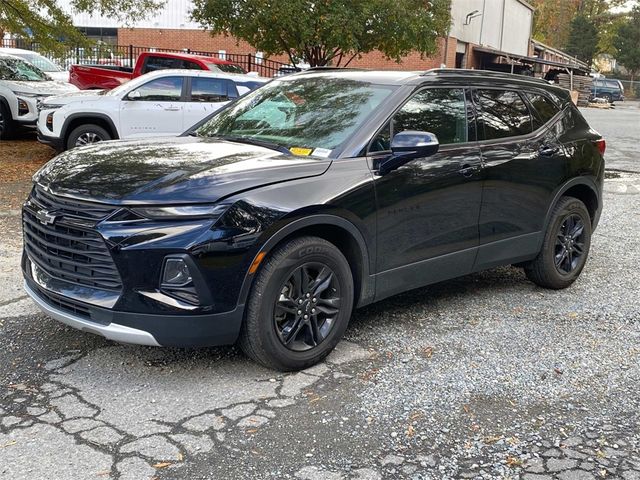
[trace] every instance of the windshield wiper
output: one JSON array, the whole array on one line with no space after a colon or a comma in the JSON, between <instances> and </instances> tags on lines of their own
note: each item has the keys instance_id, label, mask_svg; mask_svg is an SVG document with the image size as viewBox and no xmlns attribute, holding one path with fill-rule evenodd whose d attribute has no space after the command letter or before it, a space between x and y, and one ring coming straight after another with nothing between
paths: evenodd
<instances>
[{"instance_id":1,"label":"windshield wiper","mask_svg":"<svg viewBox=\"0 0 640 480\"><path fill-rule=\"evenodd\" d=\"M291 155L291 152L285 147L276 143L252 138L248 137L228 135L214 135L210 138L218 138L224 140L232 141L233 142L259 146L281 152L286 154Z\"/></svg>"}]
</instances>

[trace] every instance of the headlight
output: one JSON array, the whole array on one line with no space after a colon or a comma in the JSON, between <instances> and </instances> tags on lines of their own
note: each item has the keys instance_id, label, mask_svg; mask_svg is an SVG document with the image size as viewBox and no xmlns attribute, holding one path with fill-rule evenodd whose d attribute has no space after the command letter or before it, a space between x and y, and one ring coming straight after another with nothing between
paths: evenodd
<instances>
[{"instance_id":1,"label":"headlight","mask_svg":"<svg viewBox=\"0 0 640 480\"><path fill-rule=\"evenodd\" d=\"M166 258L163 271L161 286L174 286L179 287L186 286L193 281L188 266L182 258Z\"/></svg>"},{"instance_id":2,"label":"headlight","mask_svg":"<svg viewBox=\"0 0 640 480\"><path fill-rule=\"evenodd\" d=\"M210 218L214 219L220 217L228 208L230 204L219 204L215 205L193 205L168 207L149 207L131 208L132 211L144 217L152 219L192 218Z\"/></svg>"}]
</instances>

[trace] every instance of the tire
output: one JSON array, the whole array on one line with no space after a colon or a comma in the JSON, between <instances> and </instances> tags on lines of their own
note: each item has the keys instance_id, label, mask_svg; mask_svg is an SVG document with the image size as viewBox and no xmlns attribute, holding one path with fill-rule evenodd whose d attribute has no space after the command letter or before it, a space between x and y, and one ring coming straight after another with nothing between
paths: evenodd
<instances>
[{"instance_id":1,"label":"tire","mask_svg":"<svg viewBox=\"0 0 640 480\"><path fill-rule=\"evenodd\" d=\"M603 94L602 97L603 98L608 102L606 103L613 104L612 96L609 94Z\"/></svg>"},{"instance_id":2,"label":"tire","mask_svg":"<svg viewBox=\"0 0 640 480\"><path fill-rule=\"evenodd\" d=\"M86 124L78 127L73 130L68 137L66 144L67 150L80 146L91 144L112 139L111 135L107 130L100 126L93 124Z\"/></svg>"},{"instance_id":3,"label":"tire","mask_svg":"<svg viewBox=\"0 0 640 480\"><path fill-rule=\"evenodd\" d=\"M238 343L246 355L266 367L283 371L292 371L307 368L323 360L333 349L342 337L346 329L352 312L354 297L354 289L351 271L347 260L334 245L321 238L305 236L290 240L277 247L262 264L252 286Z\"/></svg>"},{"instance_id":4,"label":"tire","mask_svg":"<svg viewBox=\"0 0 640 480\"><path fill-rule=\"evenodd\" d=\"M11 113L5 103L0 102L0 140L7 140L13 138L15 131L15 123L12 118Z\"/></svg>"},{"instance_id":5,"label":"tire","mask_svg":"<svg viewBox=\"0 0 640 480\"><path fill-rule=\"evenodd\" d=\"M572 197L562 197L554 208L544 239L542 248L538 256L525 267L526 276L533 282L542 287L552 289L561 289L569 287L579 276L586 263L589 251L592 231L591 220L588 210L582 201ZM569 237L573 238L569 243ZM567 251L563 250L567 246Z\"/></svg>"}]
</instances>

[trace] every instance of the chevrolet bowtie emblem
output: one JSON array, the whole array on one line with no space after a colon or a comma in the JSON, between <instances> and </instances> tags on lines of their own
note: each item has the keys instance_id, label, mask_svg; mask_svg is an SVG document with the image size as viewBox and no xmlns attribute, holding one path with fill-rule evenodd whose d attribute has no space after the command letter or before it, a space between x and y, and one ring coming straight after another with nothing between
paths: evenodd
<instances>
[{"instance_id":1,"label":"chevrolet bowtie emblem","mask_svg":"<svg viewBox=\"0 0 640 480\"><path fill-rule=\"evenodd\" d=\"M36 217L41 224L46 225L50 225L54 224L57 218L57 216L53 213L46 210L38 210L37 214L36 212Z\"/></svg>"}]
</instances>

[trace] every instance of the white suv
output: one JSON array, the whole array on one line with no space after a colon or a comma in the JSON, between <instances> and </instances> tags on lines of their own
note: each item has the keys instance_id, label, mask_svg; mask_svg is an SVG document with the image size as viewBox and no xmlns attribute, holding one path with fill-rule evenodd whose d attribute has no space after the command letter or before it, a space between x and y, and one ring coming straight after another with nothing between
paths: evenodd
<instances>
[{"instance_id":1,"label":"white suv","mask_svg":"<svg viewBox=\"0 0 640 480\"><path fill-rule=\"evenodd\" d=\"M54 81L46 74L36 67L18 57L0 53L0 139L10 138L18 125L34 126L38 118L38 106L45 97L78 91L77 87L67 83Z\"/></svg>"},{"instance_id":2,"label":"white suv","mask_svg":"<svg viewBox=\"0 0 640 480\"><path fill-rule=\"evenodd\" d=\"M269 79L245 75L236 75L193 70L162 70L143 75L107 92L93 92L89 91L49 98L42 104L38 124L38 140L61 151L83 145L112 139L139 138L157 136L178 135L234 99L266 83Z\"/></svg>"}]
</instances>

